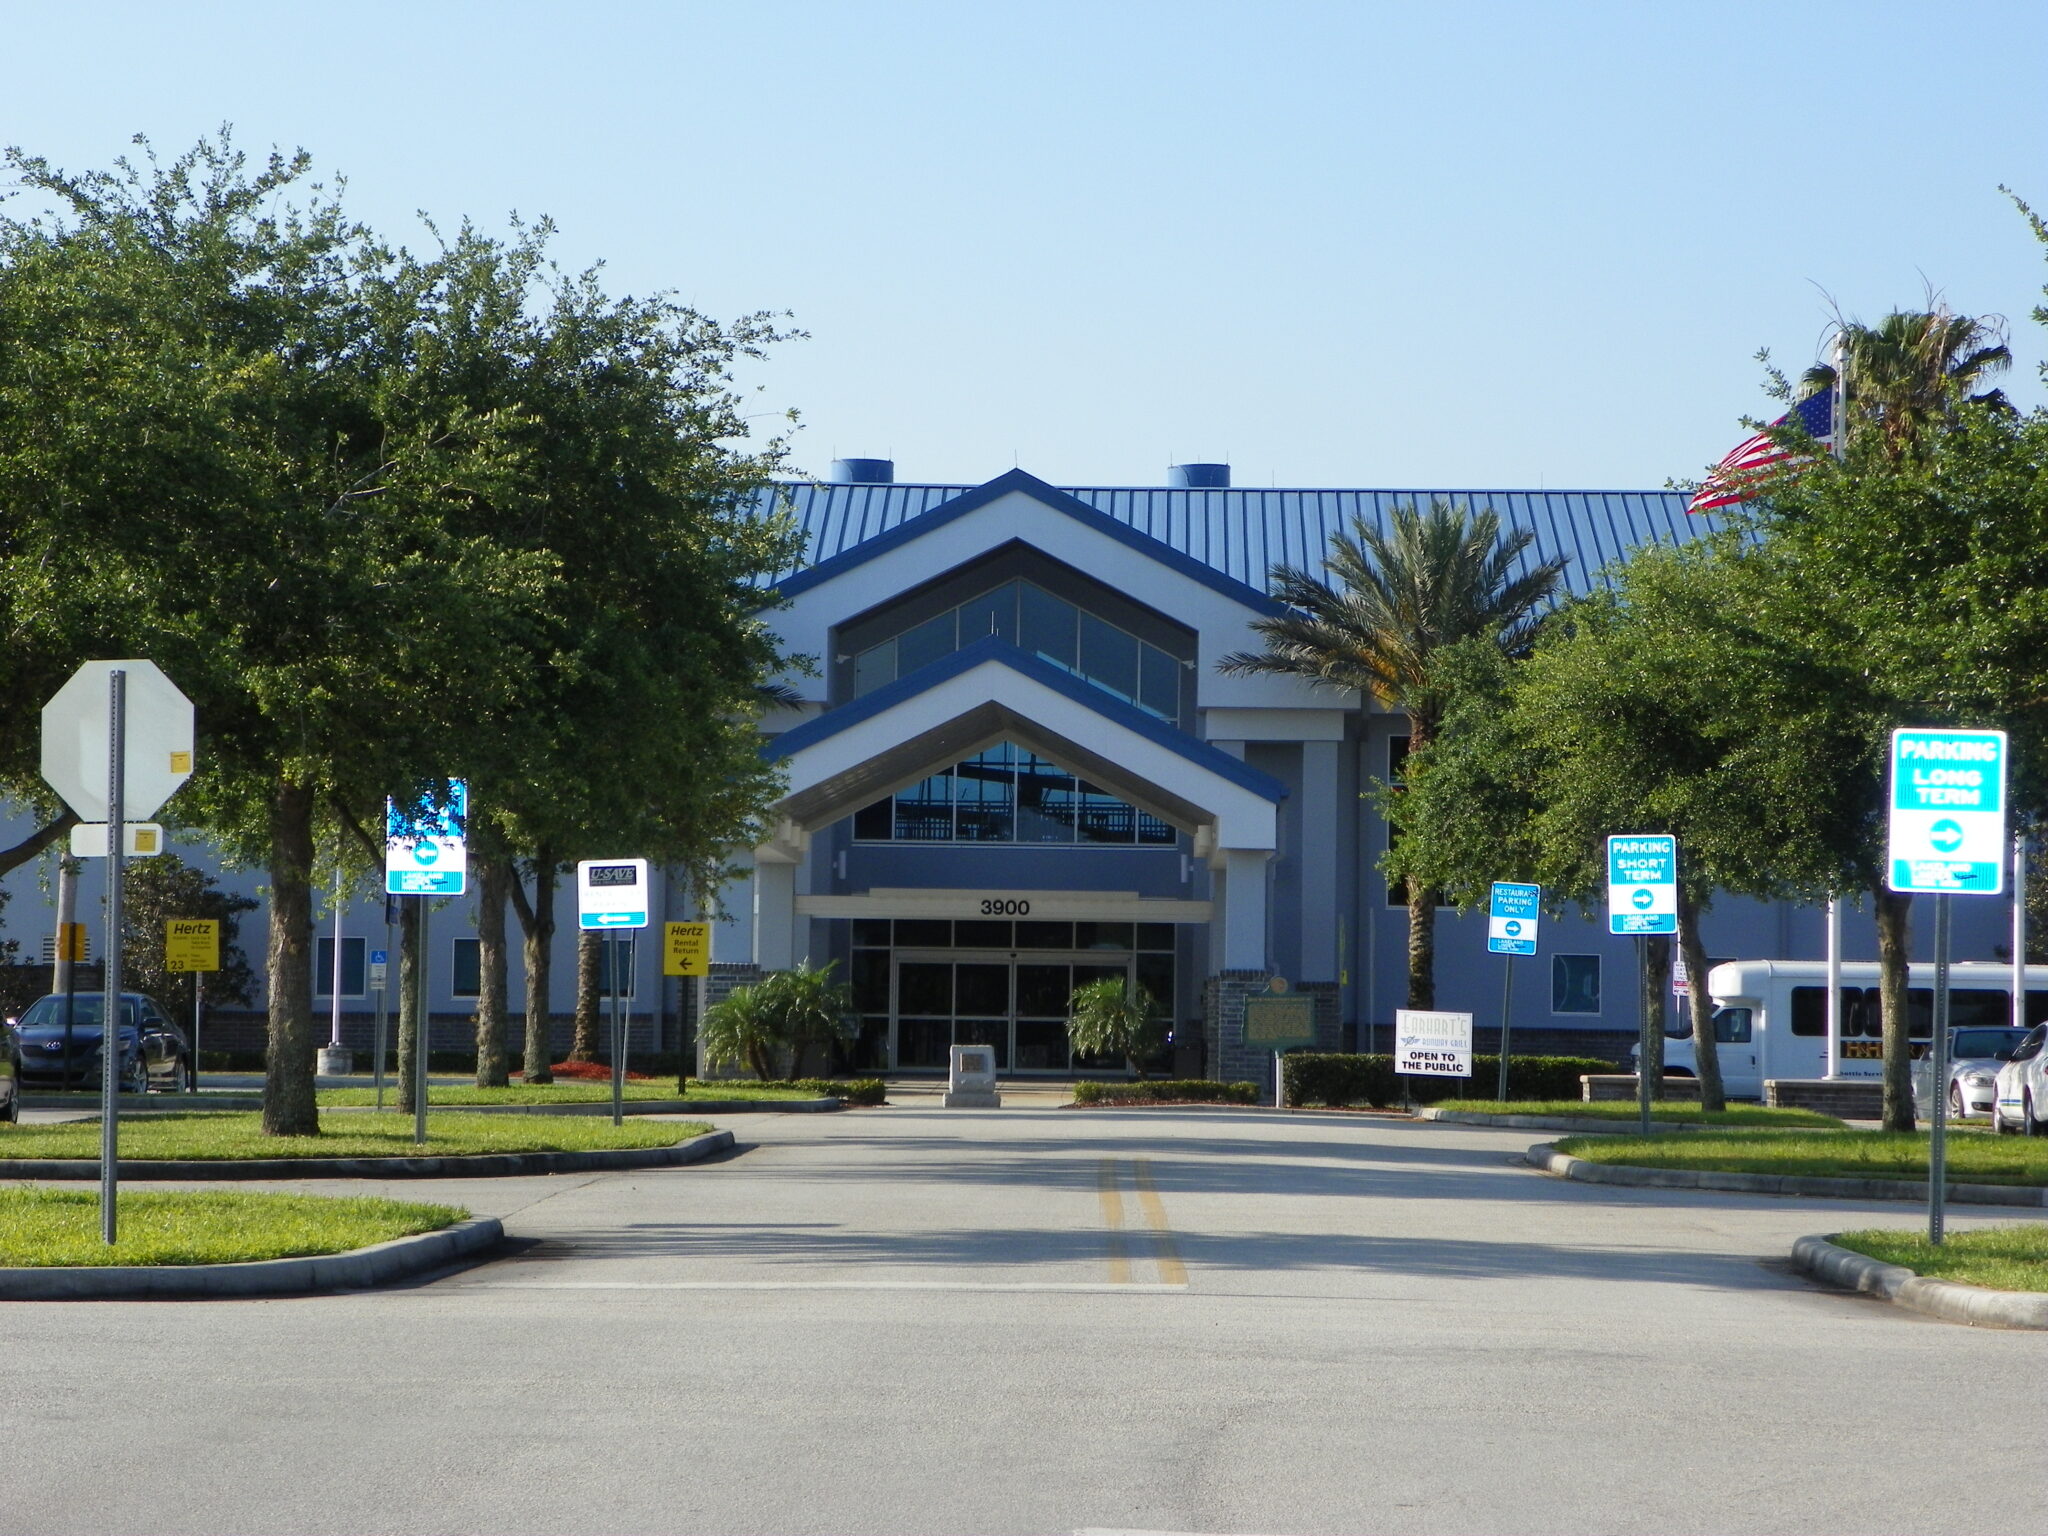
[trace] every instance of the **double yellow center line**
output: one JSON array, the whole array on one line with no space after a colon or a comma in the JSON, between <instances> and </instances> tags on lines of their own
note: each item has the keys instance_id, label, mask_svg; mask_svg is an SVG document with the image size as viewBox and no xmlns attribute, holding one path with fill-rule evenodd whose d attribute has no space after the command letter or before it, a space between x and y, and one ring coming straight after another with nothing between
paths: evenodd
<instances>
[{"instance_id":1,"label":"double yellow center line","mask_svg":"<svg viewBox=\"0 0 2048 1536\"><path fill-rule=\"evenodd\" d=\"M1177 1253L1167 1214L1155 1183L1149 1158L1133 1158L1131 1172L1142 1220L1148 1229L1161 1283L1172 1286L1187 1285L1187 1269ZM1126 1235L1122 1166L1120 1159L1104 1158L1099 1165L1098 1190L1104 1224L1108 1232L1108 1260L1110 1281L1114 1284L1132 1284L1131 1260Z\"/></svg>"}]
</instances>

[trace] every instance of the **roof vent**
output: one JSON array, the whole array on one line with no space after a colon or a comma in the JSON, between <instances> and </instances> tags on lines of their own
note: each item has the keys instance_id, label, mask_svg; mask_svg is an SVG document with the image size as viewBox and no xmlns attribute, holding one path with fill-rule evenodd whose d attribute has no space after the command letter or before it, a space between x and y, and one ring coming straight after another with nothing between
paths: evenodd
<instances>
[{"instance_id":1,"label":"roof vent","mask_svg":"<svg viewBox=\"0 0 2048 1536\"><path fill-rule=\"evenodd\" d=\"M833 483L854 484L890 484L894 482L894 460L877 458L839 458L832 462L829 478Z\"/></svg>"},{"instance_id":2,"label":"roof vent","mask_svg":"<svg viewBox=\"0 0 2048 1536\"><path fill-rule=\"evenodd\" d=\"M1168 487L1179 489L1228 489L1231 483L1230 466L1226 463L1185 463L1168 467Z\"/></svg>"}]
</instances>

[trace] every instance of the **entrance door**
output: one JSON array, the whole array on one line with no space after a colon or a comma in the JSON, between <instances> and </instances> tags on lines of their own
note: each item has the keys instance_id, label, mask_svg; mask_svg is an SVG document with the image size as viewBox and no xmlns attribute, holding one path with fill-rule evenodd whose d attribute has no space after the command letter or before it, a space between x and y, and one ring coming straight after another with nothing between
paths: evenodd
<instances>
[{"instance_id":1,"label":"entrance door","mask_svg":"<svg viewBox=\"0 0 2048 1536\"><path fill-rule=\"evenodd\" d=\"M1072 990L1101 977L1132 978L1132 957L1107 960L1099 954L924 954L898 951L895 957L896 1066L908 1070L945 1070L951 1044L993 1047L999 1072L1064 1073L1074 1065L1123 1065L1070 1057L1065 1027Z\"/></svg>"}]
</instances>

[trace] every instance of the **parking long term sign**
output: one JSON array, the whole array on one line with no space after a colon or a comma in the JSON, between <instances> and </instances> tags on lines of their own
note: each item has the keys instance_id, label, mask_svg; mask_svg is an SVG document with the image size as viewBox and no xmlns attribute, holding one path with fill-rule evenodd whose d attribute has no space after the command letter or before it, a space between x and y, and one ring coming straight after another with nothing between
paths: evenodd
<instances>
[{"instance_id":1,"label":"parking long term sign","mask_svg":"<svg viewBox=\"0 0 2048 1536\"><path fill-rule=\"evenodd\" d=\"M1892 732L1890 812L1888 830L1888 886L1895 892L2000 895L2008 849L2006 835L2006 733L1997 730L1901 729Z\"/></svg>"}]
</instances>

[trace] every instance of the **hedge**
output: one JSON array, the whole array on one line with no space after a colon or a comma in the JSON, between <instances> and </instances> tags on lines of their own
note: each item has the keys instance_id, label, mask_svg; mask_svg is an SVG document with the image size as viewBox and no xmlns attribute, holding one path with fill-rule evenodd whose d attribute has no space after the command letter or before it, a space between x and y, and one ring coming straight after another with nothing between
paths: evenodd
<instances>
[{"instance_id":1,"label":"hedge","mask_svg":"<svg viewBox=\"0 0 2048 1536\"><path fill-rule=\"evenodd\" d=\"M1283 1057L1284 1102L1291 1107L1320 1104L1334 1107L1361 1104L1383 1107L1410 1100L1421 1105L1451 1098L1494 1097L1498 1078L1498 1055L1475 1053L1471 1077L1395 1076L1392 1055L1293 1053ZM1552 1056L1512 1056L1509 1061L1508 1098L1540 1100L1578 1098L1581 1093L1580 1076L1615 1072L1614 1064L1600 1059Z\"/></svg>"},{"instance_id":2,"label":"hedge","mask_svg":"<svg viewBox=\"0 0 2048 1536\"><path fill-rule=\"evenodd\" d=\"M1137 1103L1224 1103L1253 1105L1263 1102L1259 1085L1249 1082L1223 1082L1196 1079L1192 1080L1079 1081L1074 1085L1074 1102L1078 1105Z\"/></svg>"}]
</instances>

